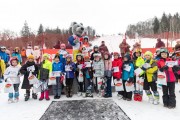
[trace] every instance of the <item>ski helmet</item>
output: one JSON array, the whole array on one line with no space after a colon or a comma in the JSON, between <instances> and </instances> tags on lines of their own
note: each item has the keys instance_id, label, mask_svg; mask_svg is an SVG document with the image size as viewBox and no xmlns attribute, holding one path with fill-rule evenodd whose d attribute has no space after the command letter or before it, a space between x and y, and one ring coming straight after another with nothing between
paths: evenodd
<instances>
[{"instance_id":1,"label":"ski helmet","mask_svg":"<svg viewBox=\"0 0 180 120\"><path fill-rule=\"evenodd\" d=\"M88 36L84 36L83 38L85 41L85 39L89 40L89 37Z\"/></svg>"},{"instance_id":2,"label":"ski helmet","mask_svg":"<svg viewBox=\"0 0 180 120\"><path fill-rule=\"evenodd\" d=\"M124 57L125 58L129 59L127 60L130 61L131 60L131 56L129 54L125 54Z\"/></svg>"},{"instance_id":3,"label":"ski helmet","mask_svg":"<svg viewBox=\"0 0 180 120\"><path fill-rule=\"evenodd\" d=\"M79 52L76 56L76 59L77 61L77 57L80 56L81 58L82 59L83 59L83 55L80 53Z\"/></svg>"},{"instance_id":4,"label":"ski helmet","mask_svg":"<svg viewBox=\"0 0 180 120\"><path fill-rule=\"evenodd\" d=\"M12 61L15 61L13 60L17 61L18 64L19 61L17 57L13 57L10 59L10 63L12 66Z\"/></svg>"},{"instance_id":5,"label":"ski helmet","mask_svg":"<svg viewBox=\"0 0 180 120\"><path fill-rule=\"evenodd\" d=\"M167 53L168 57L169 55L169 53L167 49L165 48L161 48L159 52L160 52L160 55L161 57L161 53Z\"/></svg>"},{"instance_id":6,"label":"ski helmet","mask_svg":"<svg viewBox=\"0 0 180 120\"><path fill-rule=\"evenodd\" d=\"M96 57L100 57L101 58L102 57L100 53L96 53L92 56Z\"/></svg>"},{"instance_id":7,"label":"ski helmet","mask_svg":"<svg viewBox=\"0 0 180 120\"><path fill-rule=\"evenodd\" d=\"M72 60L72 55L68 54L66 57L66 59L69 58Z\"/></svg>"}]
</instances>

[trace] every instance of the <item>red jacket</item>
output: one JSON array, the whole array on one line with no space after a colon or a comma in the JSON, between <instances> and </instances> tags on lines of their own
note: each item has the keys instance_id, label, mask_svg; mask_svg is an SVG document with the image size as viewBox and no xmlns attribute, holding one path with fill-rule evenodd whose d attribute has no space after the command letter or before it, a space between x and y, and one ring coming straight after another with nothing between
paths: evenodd
<instances>
[{"instance_id":1,"label":"red jacket","mask_svg":"<svg viewBox=\"0 0 180 120\"><path fill-rule=\"evenodd\" d=\"M112 68L117 67L119 67L119 72L113 72L113 77L118 78L116 79L120 79L122 76L122 63L123 65L122 59L114 59L114 61L112 63Z\"/></svg>"},{"instance_id":2,"label":"red jacket","mask_svg":"<svg viewBox=\"0 0 180 120\"><path fill-rule=\"evenodd\" d=\"M167 81L168 82L175 82L176 80L174 73L172 69L173 68L169 68L166 72L165 70ZM172 59L170 58L166 58L168 59L163 60L165 59L159 59L161 60L157 61L158 68L163 68L161 67L165 66L165 62L168 61L172 61Z\"/></svg>"}]
</instances>

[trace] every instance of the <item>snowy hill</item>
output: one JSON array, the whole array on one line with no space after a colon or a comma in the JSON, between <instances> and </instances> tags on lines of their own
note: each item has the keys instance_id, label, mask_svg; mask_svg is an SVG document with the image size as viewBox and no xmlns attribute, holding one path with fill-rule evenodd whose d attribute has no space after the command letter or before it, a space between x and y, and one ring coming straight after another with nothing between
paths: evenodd
<instances>
[{"instance_id":1,"label":"snowy hill","mask_svg":"<svg viewBox=\"0 0 180 120\"><path fill-rule=\"evenodd\" d=\"M160 119L167 120L171 119L172 120L179 120L180 118L180 94L178 91L180 90L180 86L178 83L176 86L176 96L177 104L175 109L168 109L163 107L162 100L162 91L163 90L159 89L160 95L160 104L158 105L153 105L149 103L148 104L148 99L144 92L143 101L144 102L140 102L130 101L118 100L116 94L118 93L113 93L113 97L112 98L124 111L131 119L132 120L156 120ZM46 100L41 101L35 100L30 99L29 101L25 102L24 99L25 90L20 89L20 101L17 103L8 104L7 100L8 98L8 94L3 93L3 91L1 91L0 96L0 120L39 120L46 110L52 101L54 101L53 96L50 96L51 100L49 101L44 101ZM96 45L100 45L100 44L103 39L111 52L115 51L119 51L119 45L122 40L122 36L108 36L106 37L102 37L96 40L91 44ZM150 39L146 38L148 39L141 39L142 47L151 47L155 45L156 41L155 39ZM91 99L89 98L76 97L78 96L74 94L73 98L68 99L64 96L61 97L60 101L67 100L72 100ZM132 46L135 42L135 40L127 40L128 43ZM101 99L103 98L99 98L95 97L92 99Z\"/></svg>"}]
</instances>

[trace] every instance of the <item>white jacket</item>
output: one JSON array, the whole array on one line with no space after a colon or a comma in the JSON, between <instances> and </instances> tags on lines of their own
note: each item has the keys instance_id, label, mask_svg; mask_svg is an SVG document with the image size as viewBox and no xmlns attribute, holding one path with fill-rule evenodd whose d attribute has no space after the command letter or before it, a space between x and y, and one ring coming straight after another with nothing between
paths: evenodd
<instances>
[{"instance_id":1,"label":"white jacket","mask_svg":"<svg viewBox=\"0 0 180 120\"><path fill-rule=\"evenodd\" d=\"M13 66L9 66L5 71L4 75L4 79L7 80L8 83L16 84L20 84L20 80L19 71L21 67L19 65L15 67Z\"/></svg>"},{"instance_id":2,"label":"white jacket","mask_svg":"<svg viewBox=\"0 0 180 120\"><path fill-rule=\"evenodd\" d=\"M38 59L41 55L41 54L40 50L34 50L33 55L35 58L36 59Z\"/></svg>"}]
</instances>

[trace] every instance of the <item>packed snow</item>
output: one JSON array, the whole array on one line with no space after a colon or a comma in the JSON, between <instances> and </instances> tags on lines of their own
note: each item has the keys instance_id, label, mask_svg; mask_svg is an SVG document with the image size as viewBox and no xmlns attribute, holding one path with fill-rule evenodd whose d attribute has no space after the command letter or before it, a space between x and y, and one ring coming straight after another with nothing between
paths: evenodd
<instances>
[{"instance_id":1,"label":"packed snow","mask_svg":"<svg viewBox=\"0 0 180 120\"><path fill-rule=\"evenodd\" d=\"M176 98L177 104L175 109L171 109L165 108L163 107L162 98L162 97L160 97L160 103L159 105L155 105L148 103L148 98L144 92L143 101L141 102L130 101L118 100L117 97L117 93L113 93L113 97L109 99L113 99L122 109L129 116L131 120L156 120L160 119L167 120L171 119L172 120L179 120L180 118L180 104L179 99L180 101L180 95L179 91L180 89L180 85L176 83ZM8 104L8 94L4 93L2 89L1 88L0 99L0 120L39 120L46 110L52 101L54 101L53 96L50 96L51 100L49 101L44 100L42 101L30 99L29 101L25 102L24 99L25 90L20 89L20 99L18 103L16 103ZM96 45L100 45L100 44L103 39L111 52L115 51L119 51L119 45L123 38L122 36L105 36L107 37L102 37L96 40L91 44ZM152 48L152 46L155 46L156 40L157 39L153 39L143 38L145 39L141 39L142 48ZM67 100L71 100L92 99L102 99L104 98L99 98L94 95L96 97L92 98L85 98L79 97L75 95L71 98L67 98L63 95L60 99L59 101ZM137 40L127 40L128 43L132 46L136 41ZM163 90L159 89L160 95L161 96L162 96L162 91Z\"/></svg>"}]
</instances>

